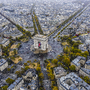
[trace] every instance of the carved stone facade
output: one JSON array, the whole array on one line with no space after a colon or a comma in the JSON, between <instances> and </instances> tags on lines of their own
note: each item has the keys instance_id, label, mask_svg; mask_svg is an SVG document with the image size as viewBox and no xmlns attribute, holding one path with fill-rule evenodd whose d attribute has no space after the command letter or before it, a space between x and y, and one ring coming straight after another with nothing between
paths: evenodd
<instances>
[{"instance_id":1,"label":"carved stone facade","mask_svg":"<svg viewBox=\"0 0 90 90\"><path fill-rule=\"evenodd\" d=\"M51 47L48 43L48 37L43 35L38 34L33 37L34 42L34 46L33 44L30 49L32 49L30 50L34 52L34 54L45 53L46 53L51 51Z\"/></svg>"},{"instance_id":2,"label":"carved stone facade","mask_svg":"<svg viewBox=\"0 0 90 90\"><path fill-rule=\"evenodd\" d=\"M48 49L48 37L41 35L37 35L39 34L36 35L33 37L34 41L34 48L37 49L44 50Z\"/></svg>"}]
</instances>

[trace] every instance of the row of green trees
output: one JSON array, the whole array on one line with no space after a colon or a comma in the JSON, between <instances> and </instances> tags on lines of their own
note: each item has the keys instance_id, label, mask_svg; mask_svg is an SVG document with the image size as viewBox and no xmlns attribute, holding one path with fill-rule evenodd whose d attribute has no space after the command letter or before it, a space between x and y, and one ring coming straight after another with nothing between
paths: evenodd
<instances>
[{"instance_id":1,"label":"row of green trees","mask_svg":"<svg viewBox=\"0 0 90 90\"><path fill-rule=\"evenodd\" d=\"M2 51L2 55L6 57L8 57L9 56L10 48L15 42L15 41L10 39L10 42L8 46L4 47L1 45Z\"/></svg>"},{"instance_id":2,"label":"row of green trees","mask_svg":"<svg viewBox=\"0 0 90 90\"><path fill-rule=\"evenodd\" d=\"M79 10L71 16L66 20L59 25L57 29L50 33L48 36L52 35L55 31L59 29L71 20L74 18L72 17L75 17L79 12L84 13L80 11L84 10L83 9L83 8ZM58 36L60 33L61 32L67 27L71 24L71 22L61 30L54 38ZM80 15L80 14L79 13L79 15Z\"/></svg>"},{"instance_id":3,"label":"row of green trees","mask_svg":"<svg viewBox=\"0 0 90 90\"><path fill-rule=\"evenodd\" d=\"M27 31L22 28L22 27L17 24L16 26L18 29L19 30L25 35L31 38L32 36L30 32L31 31Z\"/></svg>"},{"instance_id":4,"label":"row of green trees","mask_svg":"<svg viewBox=\"0 0 90 90\"><path fill-rule=\"evenodd\" d=\"M84 9L83 8L77 11L77 12L72 15L66 20L61 24L61 26L64 25L70 20L74 17L80 12Z\"/></svg>"},{"instance_id":5,"label":"row of green trees","mask_svg":"<svg viewBox=\"0 0 90 90\"><path fill-rule=\"evenodd\" d=\"M57 61L58 61L57 65L61 65L64 69L68 70L75 71L75 66L71 65L70 66L71 61L77 57L77 56L81 56L86 57L89 55L88 51L82 52L79 48L78 50L78 46L82 43L79 41L76 42L72 41L72 39L73 37L71 35L69 36L58 37L58 40L59 38L61 42L67 42L68 44L68 46L65 46L63 50L64 53L60 55L57 56Z\"/></svg>"},{"instance_id":6,"label":"row of green trees","mask_svg":"<svg viewBox=\"0 0 90 90\"><path fill-rule=\"evenodd\" d=\"M71 24L71 22L63 28L59 33L58 31L58 34L54 37L52 38L55 38L64 30Z\"/></svg>"},{"instance_id":7,"label":"row of green trees","mask_svg":"<svg viewBox=\"0 0 90 90\"><path fill-rule=\"evenodd\" d=\"M15 75L16 73L18 77L21 77L23 73L24 73L30 68L29 65L32 64L34 69L35 64L34 66L34 62L33 64L32 62L28 60L25 64L24 62L24 67L20 69L22 70L20 70L15 72ZM20 61L21 61L21 60L20 59Z\"/></svg>"},{"instance_id":8,"label":"row of green trees","mask_svg":"<svg viewBox=\"0 0 90 90\"><path fill-rule=\"evenodd\" d=\"M57 84L56 81L55 76L53 72L54 67L58 66L57 65L58 60L57 59L53 59L52 61L51 59L51 63L49 60L46 60L46 66L48 74L48 76L51 82L51 86L52 90L58 90Z\"/></svg>"},{"instance_id":9,"label":"row of green trees","mask_svg":"<svg viewBox=\"0 0 90 90\"><path fill-rule=\"evenodd\" d=\"M11 79L12 78L7 78L6 81L8 84L8 85L5 85L0 88L0 90L7 90L8 86L9 85L13 83L15 80Z\"/></svg>"},{"instance_id":10,"label":"row of green trees","mask_svg":"<svg viewBox=\"0 0 90 90\"><path fill-rule=\"evenodd\" d=\"M41 70L40 64L38 62L37 68L36 68L39 79L40 90L44 90L43 86L43 82L44 76Z\"/></svg>"},{"instance_id":11,"label":"row of green trees","mask_svg":"<svg viewBox=\"0 0 90 90\"><path fill-rule=\"evenodd\" d=\"M29 68L29 66L25 66L24 68L21 68L21 70L15 72L16 75L17 73L17 77L21 77L23 73L25 73Z\"/></svg>"},{"instance_id":12,"label":"row of green trees","mask_svg":"<svg viewBox=\"0 0 90 90\"><path fill-rule=\"evenodd\" d=\"M40 34L43 34L43 31L40 25L38 18L35 13L36 12L33 12L36 23Z\"/></svg>"},{"instance_id":13,"label":"row of green trees","mask_svg":"<svg viewBox=\"0 0 90 90\"><path fill-rule=\"evenodd\" d=\"M6 85L5 85L1 87L0 90L7 90L8 86Z\"/></svg>"},{"instance_id":14,"label":"row of green trees","mask_svg":"<svg viewBox=\"0 0 90 90\"><path fill-rule=\"evenodd\" d=\"M90 85L90 78L87 76L80 76L80 78L81 78L87 83Z\"/></svg>"},{"instance_id":15,"label":"row of green trees","mask_svg":"<svg viewBox=\"0 0 90 90\"><path fill-rule=\"evenodd\" d=\"M6 81L9 85L13 83L15 80L11 79L12 78L7 78Z\"/></svg>"},{"instance_id":16,"label":"row of green trees","mask_svg":"<svg viewBox=\"0 0 90 90\"><path fill-rule=\"evenodd\" d=\"M80 41L74 42L76 41L72 41L73 37L71 35L69 36L65 36L57 38L60 39L61 43L66 42L68 43L68 46L64 47L63 51L64 53L65 54L69 56L70 60L71 61L78 56L88 57L87 56L89 55L88 51L83 52L79 49L78 48L81 43Z\"/></svg>"},{"instance_id":17,"label":"row of green trees","mask_svg":"<svg viewBox=\"0 0 90 90\"><path fill-rule=\"evenodd\" d=\"M78 49L78 47L81 43L80 41L75 42L75 41L72 41L72 39L75 38L70 35L70 36L63 36L63 37L58 37L58 39L61 39L60 41L62 42L67 42L68 43L68 46L64 47L63 51L65 53L62 54L57 56L57 58L60 62L58 62L58 65L61 65L64 69L66 69L66 70L76 71L76 67L74 65L70 65L71 61L76 58L77 56L83 56L83 57L87 57L89 54L88 51L82 52L80 49ZM87 83L89 83L90 82L90 79L85 79L84 77L81 78L85 81L86 80ZM64 65L66 66L64 67ZM76 37L76 36L75 36ZM87 77L87 76L86 77Z\"/></svg>"},{"instance_id":18,"label":"row of green trees","mask_svg":"<svg viewBox=\"0 0 90 90\"><path fill-rule=\"evenodd\" d=\"M69 57L64 55L62 56L63 55L59 55L58 54L57 59L45 60L45 64L47 69L49 80L50 78L52 90L58 90L58 89L55 77L53 71L55 67L62 66L64 69L70 71L68 70L73 71L77 70L76 69L75 65L70 65L70 61Z\"/></svg>"},{"instance_id":19,"label":"row of green trees","mask_svg":"<svg viewBox=\"0 0 90 90\"><path fill-rule=\"evenodd\" d=\"M33 25L34 27L34 34L38 34L36 26L34 17L33 16L32 14Z\"/></svg>"},{"instance_id":20,"label":"row of green trees","mask_svg":"<svg viewBox=\"0 0 90 90\"><path fill-rule=\"evenodd\" d=\"M61 26L65 25L66 23L69 22L72 18L75 17L75 19L83 13L87 8L84 11L83 8L77 11L77 12L71 16L61 24L58 26L58 29L61 28ZM54 38L56 38L65 28L67 28L72 22L69 23L67 26L66 26L60 32L58 32L58 34ZM82 12L77 17L75 17L81 10ZM83 11L82 11L83 10Z\"/></svg>"}]
</instances>

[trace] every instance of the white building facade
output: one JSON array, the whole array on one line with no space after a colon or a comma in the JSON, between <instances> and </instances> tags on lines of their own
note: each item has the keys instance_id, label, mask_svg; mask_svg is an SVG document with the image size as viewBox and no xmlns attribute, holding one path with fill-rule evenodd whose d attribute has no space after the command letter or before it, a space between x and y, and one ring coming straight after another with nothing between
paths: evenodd
<instances>
[{"instance_id":1,"label":"white building facade","mask_svg":"<svg viewBox=\"0 0 90 90\"><path fill-rule=\"evenodd\" d=\"M22 78L17 78L19 79L15 80L15 82L8 87L7 90L21 90L19 89L23 86L22 85L24 82Z\"/></svg>"},{"instance_id":2,"label":"white building facade","mask_svg":"<svg viewBox=\"0 0 90 90\"><path fill-rule=\"evenodd\" d=\"M0 49L0 56L2 56L2 49Z\"/></svg>"},{"instance_id":3,"label":"white building facade","mask_svg":"<svg viewBox=\"0 0 90 90\"><path fill-rule=\"evenodd\" d=\"M9 39L5 38L4 39L0 38L0 45L4 46L5 48L8 44L9 45L10 42Z\"/></svg>"},{"instance_id":4,"label":"white building facade","mask_svg":"<svg viewBox=\"0 0 90 90\"><path fill-rule=\"evenodd\" d=\"M43 50L43 51L47 49L48 49L48 37L41 35L38 34L33 37L34 41L34 49L36 49Z\"/></svg>"},{"instance_id":5,"label":"white building facade","mask_svg":"<svg viewBox=\"0 0 90 90\"><path fill-rule=\"evenodd\" d=\"M8 67L8 62L4 59L0 59L0 71L2 71L6 68Z\"/></svg>"}]
</instances>

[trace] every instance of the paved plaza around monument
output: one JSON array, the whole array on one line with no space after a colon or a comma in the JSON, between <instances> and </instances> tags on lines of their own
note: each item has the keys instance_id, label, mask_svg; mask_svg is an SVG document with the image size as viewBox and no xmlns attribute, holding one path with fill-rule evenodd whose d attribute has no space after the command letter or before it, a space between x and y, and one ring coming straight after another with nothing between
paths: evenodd
<instances>
[{"instance_id":1,"label":"paved plaza around monument","mask_svg":"<svg viewBox=\"0 0 90 90\"><path fill-rule=\"evenodd\" d=\"M48 44L51 46L52 50L46 54L40 54L42 55L38 54L36 54L38 55L34 54L34 52L30 50L31 47L34 43L33 39L30 39L27 43L23 43L20 45L22 45L18 52L21 57L23 58L23 63L28 61L29 60L33 61L32 62L36 59L37 60L41 60L52 59L56 58L57 55L61 55L59 54L63 52L63 48L60 43L59 41L58 43L56 39L56 41L52 39L49 39Z\"/></svg>"}]
</instances>

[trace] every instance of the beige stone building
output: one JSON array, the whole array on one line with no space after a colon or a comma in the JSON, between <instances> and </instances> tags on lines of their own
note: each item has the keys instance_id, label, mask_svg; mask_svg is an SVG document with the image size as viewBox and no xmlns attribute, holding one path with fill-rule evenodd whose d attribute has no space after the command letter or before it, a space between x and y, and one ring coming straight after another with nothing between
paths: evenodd
<instances>
[{"instance_id":1,"label":"beige stone building","mask_svg":"<svg viewBox=\"0 0 90 90\"><path fill-rule=\"evenodd\" d=\"M10 85L7 89L8 90L20 90L20 88L24 82L22 78L17 78L14 83Z\"/></svg>"},{"instance_id":2,"label":"beige stone building","mask_svg":"<svg viewBox=\"0 0 90 90\"><path fill-rule=\"evenodd\" d=\"M60 78L61 77L66 75L67 73L65 69L60 66L61 67L58 67L54 68L54 74L56 79Z\"/></svg>"},{"instance_id":3,"label":"beige stone building","mask_svg":"<svg viewBox=\"0 0 90 90\"><path fill-rule=\"evenodd\" d=\"M90 78L90 60L87 60L85 64L85 67L81 68L79 72L80 75L87 76Z\"/></svg>"},{"instance_id":4,"label":"beige stone building","mask_svg":"<svg viewBox=\"0 0 90 90\"><path fill-rule=\"evenodd\" d=\"M90 85L89 85L85 82L79 77L74 73L73 72L68 74L65 76L60 77L62 78L58 78L57 83L59 90L90 90Z\"/></svg>"},{"instance_id":5,"label":"beige stone building","mask_svg":"<svg viewBox=\"0 0 90 90\"><path fill-rule=\"evenodd\" d=\"M8 62L4 59L0 59L0 71L2 71L6 68L8 67Z\"/></svg>"},{"instance_id":6,"label":"beige stone building","mask_svg":"<svg viewBox=\"0 0 90 90\"><path fill-rule=\"evenodd\" d=\"M5 38L0 38L0 45L4 46L5 48L8 44L9 45L10 42L9 39Z\"/></svg>"},{"instance_id":7,"label":"beige stone building","mask_svg":"<svg viewBox=\"0 0 90 90\"><path fill-rule=\"evenodd\" d=\"M80 70L81 67L85 64L86 60L86 58L81 56L76 56L78 57L74 59L71 63L71 65L75 65L76 69L76 71Z\"/></svg>"},{"instance_id":8,"label":"beige stone building","mask_svg":"<svg viewBox=\"0 0 90 90\"><path fill-rule=\"evenodd\" d=\"M22 76L24 80L24 82L28 83L27 88L27 90L29 89L30 90L38 90L38 75L36 74L36 70L34 69L28 69Z\"/></svg>"},{"instance_id":9,"label":"beige stone building","mask_svg":"<svg viewBox=\"0 0 90 90\"><path fill-rule=\"evenodd\" d=\"M2 56L2 49L0 49L0 56Z\"/></svg>"}]
</instances>

